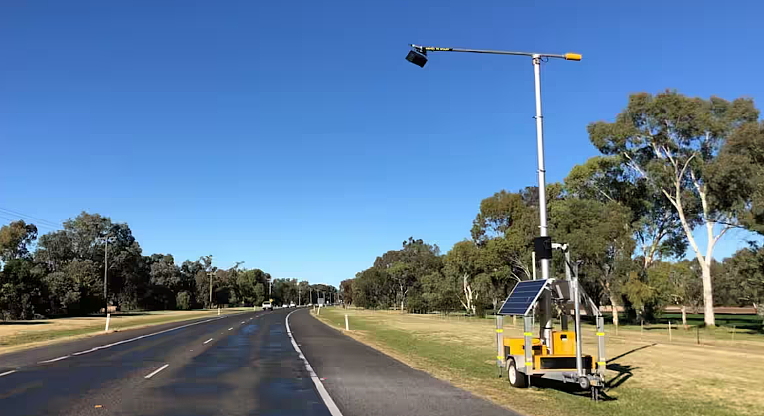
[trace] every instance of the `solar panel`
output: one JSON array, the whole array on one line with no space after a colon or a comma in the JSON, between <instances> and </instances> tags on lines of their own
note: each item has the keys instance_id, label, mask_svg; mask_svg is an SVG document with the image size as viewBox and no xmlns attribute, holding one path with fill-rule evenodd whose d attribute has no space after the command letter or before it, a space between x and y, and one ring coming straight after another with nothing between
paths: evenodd
<instances>
[{"instance_id":1,"label":"solar panel","mask_svg":"<svg viewBox=\"0 0 764 416\"><path fill-rule=\"evenodd\" d=\"M525 315L529 310L544 289L547 283L545 278L540 280L532 280L519 282L504 303L499 312L500 315Z\"/></svg>"}]
</instances>

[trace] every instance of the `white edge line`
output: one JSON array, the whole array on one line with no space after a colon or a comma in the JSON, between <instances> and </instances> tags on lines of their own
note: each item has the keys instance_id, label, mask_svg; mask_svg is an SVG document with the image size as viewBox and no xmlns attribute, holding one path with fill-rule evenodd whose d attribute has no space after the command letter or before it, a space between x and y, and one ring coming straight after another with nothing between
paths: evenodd
<instances>
[{"instance_id":1,"label":"white edge line","mask_svg":"<svg viewBox=\"0 0 764 416\"><path fill-rule=\"evenodd\" d=\"M209 339L202 344L206 344L212 341L214 339L212 338Z\"/></svg>"},{"instance_id":2,"label":"white edge line","mask_svg":"<svg viewBox=\"0 0 764 416\"><path fill-rule=\"evenodd\" d=\"M10 370L12 371L8 371L1 373L0 372L0 377L12 374L13 373L17 372L17 370Z\"/></svg>"},{"instance_id":3,"label":"white edge line","mask_svg":"<svg viewBox=\"0 0 764 416\"><path fill-rule=\"evenodd\" d=\"M38 362L38 364L49 363L50 363L66 359L70 357L71 357L71 355L67 355L65 356L64 356L48 360Z\"/></svg>"},{"instance_id":4,"label":"white edge line","mask_svg":"<svg viewBox=\"0 0 764 416\"><path fill-rule=\"evenodd\" d=\"M73 354L52 359L38 362L38 364L50 363L62 360L73 356L77 356L123 344L154 336L180 329L225 318L233 315L225 315L202 321L192 323L149 334L143 335L133 338L116 342L114 343L96 347L86 350L74 353Z\"/></svg>"},{"instance_id":5,"label":"white edge line","mask_svg":"<svg viewBox=\"0 0 764 416\"><path fill-rule=\"evenodd\" d=\"M144 377L145 379L149 379L155 375L169 366L169 364L166 364L152 372Z\"/></svg>"},{"instance_id":6,"label":"white edge line","mask_svg":"<svg viewBox=\"0 0 764 416\"><path fill-rule=\"evenodd\" d=\"M230 331L234 328L232 327L228 329Z\"/></svg>"},{"instance_id":7,"label":"white edge line","mask_svg":"<svg viewBox=\"0 0 764 416\"><path fill-rule=\"evenodd\" d=\"M341 412L321 382L297 344L292 334L289 324L289 316L298 310L290 312L286 317L285 322L286 329L293 346L301 359L302 359L309 374L321 397L332 416L342 416Z\"/></svg>"}]
</instances>

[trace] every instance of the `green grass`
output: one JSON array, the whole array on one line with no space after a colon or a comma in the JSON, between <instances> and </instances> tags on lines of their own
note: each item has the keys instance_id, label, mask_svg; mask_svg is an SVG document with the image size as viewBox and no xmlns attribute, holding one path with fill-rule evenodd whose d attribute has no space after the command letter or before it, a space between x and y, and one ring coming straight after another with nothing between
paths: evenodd
<instances>
[{"instance_id":1,"label":"green grass","mask_svg":"<svg viewBox=\"0 0 764 416\"><path fill-rule=\"evenodd\" d=\"M643 415L647 416L670 415L684 415L719 416L749 414L763 414L754 408L762 403L748 401L743 397L755 394L755 388L757 372L737 373L731 368L719 370L728 372L718 377L712 374L707 378L685 375L679 361L690 350L705 357L704 347L675 345L661 346L661 351L644 349L654 344L642 342L637 339L626 340L614 339L609 341L613 356L626 354L609 365L609 379L626 378L623 383L609 390L608 394L616 400L595 403L562 385L550 385L523 390L512 389L505 380L497 378L497 370L492 360L495 355L495 346L491 342L491 322L480 319L449 319L412 315L400 315L381 313L372 314L351 310L329 308L322 311L319 319L336 328L344 328L344 313L351 315L351 330L348 334L404 362L497 403L529 415L575 415L598 416ZM748 358L748 364L764 371L764 356ZM734 360L738 353L741 359L746 355L744 351L730 353L724 350L722 358ZM751 379L737 384L728 381L735 378L748 377ZM639 338L635 332L626 330L624 338ZM764 350L764 337L759 336L757 347ZM698 361L696 365L700 367L715 363ZM714 360L714 356L709 355L707 360Z\"/></svg>"}]
</instances>

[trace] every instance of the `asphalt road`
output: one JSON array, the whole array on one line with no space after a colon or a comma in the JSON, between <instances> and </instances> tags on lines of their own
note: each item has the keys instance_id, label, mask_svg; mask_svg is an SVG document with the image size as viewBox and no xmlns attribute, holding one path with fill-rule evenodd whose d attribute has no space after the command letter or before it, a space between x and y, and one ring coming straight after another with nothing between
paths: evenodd
<instances>
[{"instance_id":1,"label":"asphalt road","mask_svg":"<svg viewBox=\"0 0 764 416\"><path fill-rule=\"evenodd\" d=\"M16 372L0 377L0 413L4 416L27 415L160 415L164 416L215 415L329 415L327 408L317 393L305 367L285 331L286 310L245 313L211 320L207 319L192 321L193 325L141 338L134 338L189 324L188 322L119 333L119 338L109 335L0 357L0 367L17 366ZM135 340L99 349L93 348L131 339Z\"/></svg>"},{"instance_id":2,"label":"asphalt road","mask_svg":"<svg viewBox=\"0 0 764 416\"><path fill-rule=\"evenodd\" d=\"M417 415L515 415L510 412L392 359L320 323L303 310L289 309L238 314L163 325L94 337L0 356L0 414L4 416L29 415L157 415L167 416L216 415L330 415L334 416ZM291 313L289 324L294 341L287 332L286 317Z\"/></svg>"}]
</instances>

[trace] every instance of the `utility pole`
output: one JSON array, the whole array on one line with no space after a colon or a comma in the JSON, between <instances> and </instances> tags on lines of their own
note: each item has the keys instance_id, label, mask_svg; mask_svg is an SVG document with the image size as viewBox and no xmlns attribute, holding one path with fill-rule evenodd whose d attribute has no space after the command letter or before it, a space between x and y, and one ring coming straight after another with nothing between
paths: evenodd
<instances>
[{"instance_id":1,"label":"utility pole","mask_svg":"<svg viewBox=\"0 0 764 416\"><path fill-rule=\"evenodd\" d=\"M99 242L105 244L105 249L104 272L104 287L103 285L105 307L104 311L108 316L108 303L107 292L108 270L108 242L114 243L117 238L108 236L106 237L96 239Z\"/></svg>"},{"instance_id":2,"label":"utility pole","mask_svg":"<svg viewBox=\"0 0 764 416\"><path fill-rule=\"evenodd\" d=\"M207 272L210 282L210 298L209 302L210 308L212 308L213 302L213 279L215 272L211 271L209 271Z\"/></svg>"}]
</instances>

